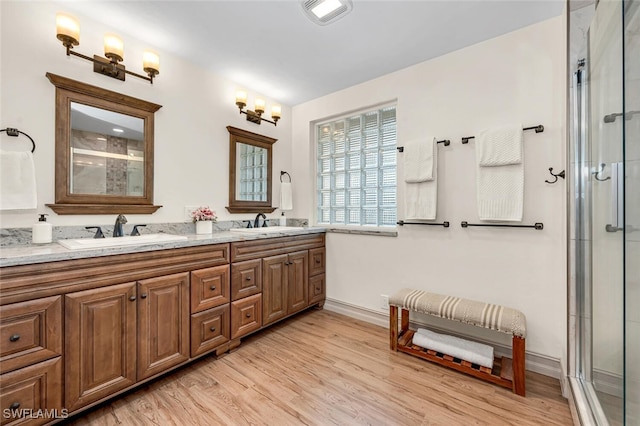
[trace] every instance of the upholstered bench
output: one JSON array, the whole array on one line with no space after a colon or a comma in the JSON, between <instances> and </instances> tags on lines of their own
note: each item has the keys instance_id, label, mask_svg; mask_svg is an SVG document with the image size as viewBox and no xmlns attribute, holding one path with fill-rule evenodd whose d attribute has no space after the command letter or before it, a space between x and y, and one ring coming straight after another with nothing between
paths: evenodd
<instances>
[{"instance_id":1,"label":"upholstered bench","mask_svg":"<svg viewBox=\"0 0 640 426\"><path fill-rule=\"evenodd\" d=\"M404 352L457 370L510 389L518 395L525 396L525 354L526 320L524 314L517 310L503 306L411 289L404 289L389 298L390 312L390 342L392 350ZM512 335L512 359L504 357L496 357L492 368L484 367L412 344L414 330L409 329L409 311L417 312L510 334ZM401 308L400 330L398 330L398 308Z\"/></svg>"}]
</instances>

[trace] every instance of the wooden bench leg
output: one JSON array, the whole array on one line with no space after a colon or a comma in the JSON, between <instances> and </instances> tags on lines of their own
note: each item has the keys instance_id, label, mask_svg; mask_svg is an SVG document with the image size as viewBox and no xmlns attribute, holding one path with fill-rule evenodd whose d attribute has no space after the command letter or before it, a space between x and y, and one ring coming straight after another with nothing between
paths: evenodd
<instances>
[{"instance_id":1,"label":"wooden bench leg","mask_svg":"<svg viewBox=\"0 0 640 426\"><path fill-rule=\"evenodd\" d=\"M396 306L390 305L390 347L392 351L397 351L398 336L398 309Z\"/></svg>"},{"instance_id":2,"label":"wooden bench leg","mask_svg":"<svg viewBox=\"0 0 640 426\"><path fill-rule=\"evenodd\" d=\"M525 396L525 339L513 335L512 342L513 389L513 392L521 396Z\"/></svg>"},{"instance_id":3,"label":"wooden bench leg","mask_svg":"<svg viewBox=\"0 0 640 426\"><path fill-rule=\"evenodd\" d=\"M408 331L409 327L409 310L403 308L401 311L401 333L404 333Z\"/></svg>"}]
</instances>

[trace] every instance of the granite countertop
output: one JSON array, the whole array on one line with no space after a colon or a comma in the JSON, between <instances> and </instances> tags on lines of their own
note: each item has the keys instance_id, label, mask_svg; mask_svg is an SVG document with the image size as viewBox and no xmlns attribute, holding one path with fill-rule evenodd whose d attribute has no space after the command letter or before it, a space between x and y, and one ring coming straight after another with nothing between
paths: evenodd
<instances>
[{"instance_id":1,"label":"granite countertop","mask_svg":"<svg viewBox=\"0 0 640 426\"><path fill-rule=\"evenodd\" d=\"M56 242L39 245L8 246L0 248L0 267L4 267L76 259L160 250L187 247L271 238L319 233L325 233L327 228L319 227L306 227L301 230L290 230L277 232L250 234L228 231L220 231L204 235L182 234L188 238L184 240L149 244L72 250L64 247Z\"/></svg>"}]
</instances>

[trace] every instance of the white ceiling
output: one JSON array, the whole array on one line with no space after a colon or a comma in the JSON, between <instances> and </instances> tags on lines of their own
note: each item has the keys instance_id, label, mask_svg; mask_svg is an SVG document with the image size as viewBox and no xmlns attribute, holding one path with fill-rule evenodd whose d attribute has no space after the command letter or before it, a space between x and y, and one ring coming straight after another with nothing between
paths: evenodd
<instances>
[{"instance_id":1,"label":"white ceiling","mask_svg":"<svg viewBox=\"0 0 640 426\"><path fill-rule=\"evenodd\" d=\"M327 26L317 26L304 15L300 2L296 0L160 1L94 1L70 0L62 3L65 9L102 22L125 35L136 37L161 51L168 51L200 65L242 86L288 105L295 105L517 29L561 14L565 0L412 0L353 0L353 9L350 14Z\"/></svg>"}]
</instances>

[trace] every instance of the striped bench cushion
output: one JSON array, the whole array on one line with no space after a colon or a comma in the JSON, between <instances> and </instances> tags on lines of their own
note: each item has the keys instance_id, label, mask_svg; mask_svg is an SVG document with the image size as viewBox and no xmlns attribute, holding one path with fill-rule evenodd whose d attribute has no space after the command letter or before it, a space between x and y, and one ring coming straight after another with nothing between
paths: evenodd
<instances>
[{"instance_id":1,"label":"striped bench cushion","mask_svg":"<svg viewBox=\"0 0 640 426\"><path fill-rule=\"evenodd\" d=\"M403 289L389 298L389 304L409 310L427 314L511 334L522 338L526 338L526 320L523 313L514 309L502 306L455 297L426 292L421 290Z\"/></svg>"}]
</instances>

